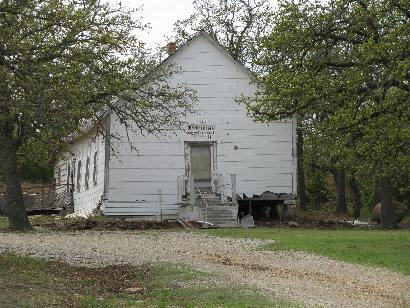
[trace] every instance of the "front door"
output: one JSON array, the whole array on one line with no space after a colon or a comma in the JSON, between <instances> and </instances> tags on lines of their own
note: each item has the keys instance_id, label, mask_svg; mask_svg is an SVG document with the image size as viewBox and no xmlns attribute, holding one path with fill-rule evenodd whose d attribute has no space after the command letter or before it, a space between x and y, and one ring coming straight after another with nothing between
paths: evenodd
<instances>
[{"instance_id":1,"label":"front door","mask_svg":"<svg viewBox=\"0 0 410 308\"><path fill-rule=\"evenodd\" d=\"M210 144L206 145L191 145L191 171L194 178L194 186L202 188L207 188L211 187L211 155Z\"/></svg>"}]
</instances>

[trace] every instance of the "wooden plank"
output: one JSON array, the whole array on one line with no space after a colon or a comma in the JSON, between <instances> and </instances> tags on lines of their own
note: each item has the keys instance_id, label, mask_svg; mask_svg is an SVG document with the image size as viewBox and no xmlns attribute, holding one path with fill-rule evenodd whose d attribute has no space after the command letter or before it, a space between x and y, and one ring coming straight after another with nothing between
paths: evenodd
<instances>
[{"instance_id":1,"label":"wooden plank","mask_svg":"<svg viewBox=\"0 0 410 308\"><path fill-rule=\"evenodd\" d=\"M218 159L225 159L243 157L247 160L248 158L252 160L262 160L266 158L276 160L287 160L292 157L293 145L290 141L286 143L277 143L271 146L267 145L265 148L259 147L252 147L246 148L236 144L237 150L234 146L224 147L218 148Z\"/></svg>"},{"instance_id":2,"label":"wooden plank","mask_svg":"<svg viewBox=\"0 0 410 308\"><path fill-rule=\"evenodd\" d=\"M111 189L110 187L108 194L108 201L125 201L129 202L136 201L153 201L158 202L159 199L158 190L157 188L153 189L140 191L133 189ZM178 198L177 191L175 188L175 191L171 191L169 192L165 191L162 195L165 200L172 200L168 202L176 203Z\"/></svg>"},{"instance_id":3,"label":"wooden plank","mask_svg":"<svg viewBox=\"0 0 410 308\"><path fill-rule=\"evenodd\" d=\"M129 156L122 157L121 156L121 161L118 159L112 158L110 162L110 168L139 168L143 169L148 168L148 169L153 168L185 168L184 158L183 156L177 157L166 157L160 160L154 160L149 157L145 157Z\"/></svg>"},{"instance_id":4,"label":"wooden plank","mask_svg":"<svg viewBox=\"0 0 410 308\"><path fill-rule=\"evenodd\" d=\"M136 177L136 178L143 177L151 177L151 176L160 178L161 176L165 176L166 178L171 177L176 177L184 174L186 168L168 168L170 169L161 168L153 169L155 168L137 169L129 169L131 168L119 169L113 168L109 170L111 176L120 176L124 178L124 179Z\"/></svg>"}]
</instances>

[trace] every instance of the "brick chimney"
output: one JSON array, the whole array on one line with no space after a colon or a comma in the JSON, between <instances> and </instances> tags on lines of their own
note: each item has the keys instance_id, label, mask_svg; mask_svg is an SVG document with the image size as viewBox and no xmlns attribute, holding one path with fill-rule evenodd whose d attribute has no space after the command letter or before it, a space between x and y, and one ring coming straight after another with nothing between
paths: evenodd
<instances>
[{"instance_id":1,"label":"brick chimney","mask_svg":"<svg viewBox=\"0 0 410 308\"><path fill-rule=\"evenodd\" d=\"M176 42L169 42L166 47L167 51L168 56L169 55L173 54L176 50Z\"/></svg>"}]
</instances>

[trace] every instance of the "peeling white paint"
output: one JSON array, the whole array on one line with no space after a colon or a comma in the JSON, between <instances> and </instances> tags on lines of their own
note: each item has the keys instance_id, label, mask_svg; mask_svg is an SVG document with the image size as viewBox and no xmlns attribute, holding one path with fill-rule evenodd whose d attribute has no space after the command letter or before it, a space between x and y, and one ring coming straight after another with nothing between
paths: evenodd
<instances>
[{"instance_id":1,"label":"peeling white paint","mask_svg":"<svg viewBox=\"0 0 410 308\"><path fill-rule=\"evenodd\" d=\"M60 160L55 164L55 174L57 177L58 168L61 168L61 181L62 185L56 188L57 193L70 189L70 191L72 186L66 186L69 168L74 177L69 179L71 185L73 180L75 186L73 191L74 211L83 215L91 214L96 208L98 204L102 202L104 187L104 179L105 141L102 135L97 133L95 128L86 134L73 140ZM89 186L86 190L85 179L87 158L90 158L90 167ZM82 160L81 169L82 176L80 190L77 186L78 162ZM96 182L93 181L94 159L95 152L97 153Z\"/></svg>"},{"instance_id":2,"label":"peeling white paint","mask_svg":"<svg viewBox=\"0 0 410 308\"><path fill-rule=\"evenodd\" d=\"M190 144L201 142L209 143L211 147L211 165L212 189L226 199L231 193L231 174L236 174L236 193L250 196L268 191L275 193L296 193L296 158L292 155L295 144L295 125L293 119L267 124L256 123L247 116L246 108L234 100L242 94L253 95L256 89L251 83L250 74L223 51L205 35L198 35L169 59L182 69L183 73L175 76L171 83L184 83L197 91L198 101L193 115L186 120L193 125L189 131L175 131L173 135L159 138L152 135L142 136L131 133L130 140L138 151L132 151L126 137L123 141L112 140L111 145L117 149L117 156L110 154L107 169L98 169L99 183L103 183L105 178L105 189L99 186L98 191L90 197L80 193L75 197L76 209L93 207L105 190L105 197L103 210L106 215L115 215L136 216L155 219L160 215L164 219L177 218L182 196L189 191L190 163ZM126 135L124 127L112 116L108 127L112 134ZM85 137L73 144L73 151L86 152L89 140ZM77 154L82 159L85 165L85 154ZM98 162L105 162L104 156L98 158ZM104 146L100 145L102 154Z\"/></svg>"}]
</instances>

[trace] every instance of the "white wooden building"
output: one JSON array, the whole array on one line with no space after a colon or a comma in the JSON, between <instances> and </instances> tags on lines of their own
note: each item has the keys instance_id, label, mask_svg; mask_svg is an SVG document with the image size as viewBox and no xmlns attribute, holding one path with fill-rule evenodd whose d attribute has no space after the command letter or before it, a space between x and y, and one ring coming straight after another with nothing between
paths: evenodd
<instances>
[{"instance_id":1,"label":"white wooden building","mask_svg":"<svg viewBox=\"0 0 410 308\"><path fill-rule=\"evenodd\" d=\"M94 128L74 139L67 152L56 165L55 174L58 183L74 183L73 195L75 211L92 211L99 203L104 215L121 216L135 216L149 218L174 219L181 215L181 205L194 202L194 197L187 197L192 191L193 185L206 193L215 195L223 202L227 202L234 198L258 198L265 192L276 194L274 199L285 199L296 195L295 120L291 120L266 124L255 123L247 114L245 106L237 103L235 99L242 94L251 95L256 92L255 86L251 84L251 73L241 64L233 59L217 42L204 32L200 32L170 56L166 61L176 64L182 68L183 73L173 77L177 83L184 83L189 87L196 90L198 101L195 107L196 113L186 120L189 124L185 131L179 131L172 135L163 137L131 135L131 141L137 150L132 150L127 141L121 142L114 140L110 143L119 151L114 156L104 139ZM112 134L125 135L125 129L114 116L107 115L104 124ZM278 194L289 194L284 197Z\"/></svg>"}]
</instances>

